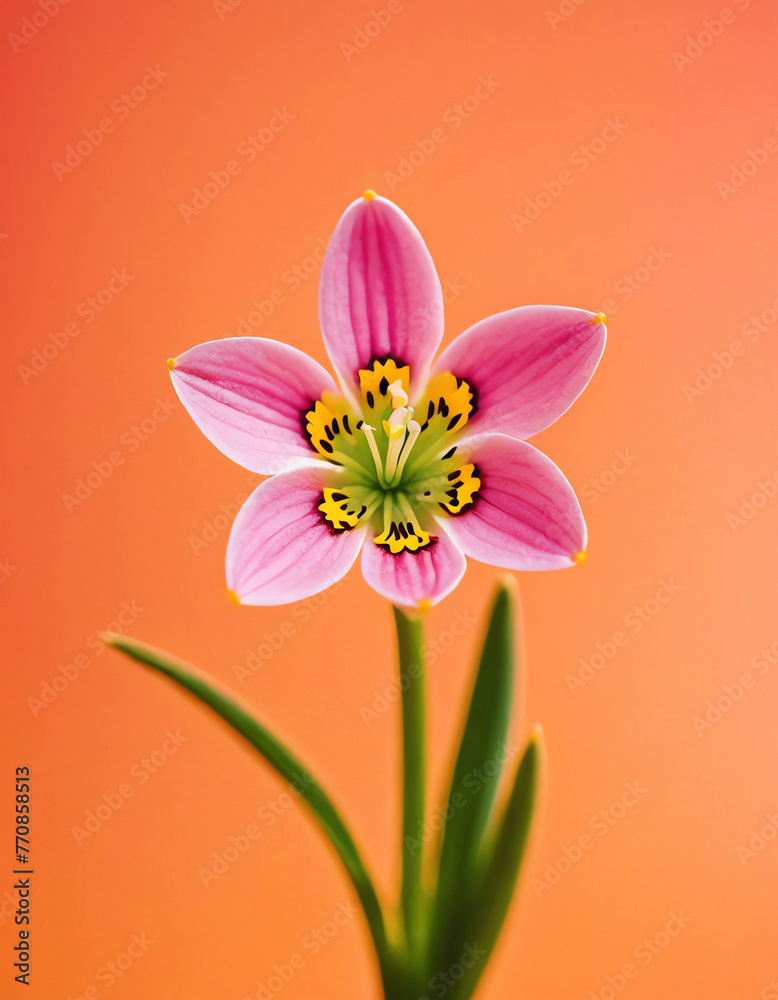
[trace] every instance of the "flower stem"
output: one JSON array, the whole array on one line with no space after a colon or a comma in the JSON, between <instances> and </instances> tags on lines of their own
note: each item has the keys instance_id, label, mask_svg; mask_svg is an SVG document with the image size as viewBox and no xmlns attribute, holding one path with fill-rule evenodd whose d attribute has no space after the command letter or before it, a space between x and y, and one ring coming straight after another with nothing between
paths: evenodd
<instances>
[{"instance_id":1,"label":"flower stem","mask_svg":"<svg viewBox=\"0 0 778 1000\"><path fill-rule=\"evenodd\" d=\"M406 942L409 984L410 988L422 969L426 934L423 924L424 904L422 879L423 863L423 830L425 815L426 760L426 721L423 638L423 625L420 617L410 617L395 606L394 610L397 630L402 701L403 760L403 802L401 910Z\"/></svg>"}]
</instances>

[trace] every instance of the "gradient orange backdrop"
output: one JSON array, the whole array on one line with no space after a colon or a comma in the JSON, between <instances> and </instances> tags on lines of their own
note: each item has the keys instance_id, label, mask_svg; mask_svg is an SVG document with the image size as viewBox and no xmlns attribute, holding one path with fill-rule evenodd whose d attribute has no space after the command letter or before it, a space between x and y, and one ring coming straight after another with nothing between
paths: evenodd
<instances>
[{"instance_id":1,"label":"gradient orange backdrop","mask_svg":"<svg viewBox=\"0 0 778 1000\"><path fill-rule=\"evenodd\" d=\"M778 660L776 602L776 234L778 227L775 76L778 12L767 1L627 3L611 0L312 2L7 0L2 11L3 160L0 265L5 283L2 384L4 406L2 764L0 787L0 997L22 995L11 966L12 779L17 764L33 769L33 998L249 999L295 952L305 955L282 998L379 996L366 928L357 914L316 954L302 943L354 896L325 840L271 772L221 725L170 685L102 647L95 636L123 611L130 634L174 651L237 687L310 760L350 819L383 891L393 893L397 880L398 717L395 705L366 722L362 711L392 684L395 667L390 609L354 571L318 603L268 609L237 608L226 599L223 568L229 513L257 480L217 453L174 400L164 360L204 340L234 334L259 299L268 314L259 332L325 358L317 327L317 256L347 204L367 186L396 201L420 228L448 290L447 338L488 314L524 303L556 303L609 312L609 341L601 367L575 408L535 440L576 486L590 529L589 559L579 570L520 576L529 651L524 703L516 705L515 737L537 720L545 727L549 763L542 815L520 894L480 996L545 1000L605 997L626 962L640 970L622 991L628 998L776 997L778 843L737 855L778 808L778 675L762 649ZM429 615L432 804L439 803L479 630L498 571L472 562L461 586ZM255 822L263 835L207 889L199 873ZM197 215L180 209L232 159L241 170ZM695 722L709 707L747 672L754 681L708 729ZM122 786L132 794L87 838L74 829ZM250 163L241 144L281 114L287 124ZM235 672L269 635L278 647L241 685ZM146 942L143 953L112 982L106 966L125 952L134 934ZM605 836L597 817L620 799L628 782L641 788L637 804L614 810ZM456 109L486 79L491 91L466 117ZM664 946L663 927L679 911L691 921ZM67 500L98 464L90 496ZM660 931L649 962L634 954ZM588 832L593 845L578 858L573 846ZM590 680L570 691L585 660Z\"/></svg>"}]
</instances>

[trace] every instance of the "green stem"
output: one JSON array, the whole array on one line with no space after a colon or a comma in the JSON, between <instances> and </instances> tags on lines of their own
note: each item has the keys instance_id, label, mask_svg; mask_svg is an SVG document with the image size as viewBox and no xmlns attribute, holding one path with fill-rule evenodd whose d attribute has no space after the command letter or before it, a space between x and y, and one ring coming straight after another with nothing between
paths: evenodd
<instances>
[{"instance_id":1,"label":"green stem","mask_svg":"<svg viewBox=\"0 0 778 1000\"><path fill-rule=\"evenodd\" d=\"M403 756L403 832L401 906L408 960L410 991L422 968L425 945L425 932L423 924L423 830L425 815L426 757L426 717L424 671L423 628L421 617L410 617L395 606L394 610L397 630L402 701Z\"/></svg>"}]
</instances>

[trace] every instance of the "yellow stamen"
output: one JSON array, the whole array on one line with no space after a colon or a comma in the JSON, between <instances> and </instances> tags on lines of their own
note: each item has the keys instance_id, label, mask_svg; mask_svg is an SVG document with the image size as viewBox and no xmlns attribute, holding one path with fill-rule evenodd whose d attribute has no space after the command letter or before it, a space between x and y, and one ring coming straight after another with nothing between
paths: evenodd
<instances>
[{"instance_id":1,"label":"yellow stamen","mask_svg":"<svg viewBox=\"0 0 778 1000\"><path fill-rule=\"evenodd\" d=\"M363 192L363 198L368 201L371 201L377 197L376 193L372 190L368 189Z\"/></svg>"},{"instance_id":2,"label":"yellow stamen","mask_svg":"<svg viewBox=\"0 0 778 1000\"><path fill-rule=\"evenodd\" d=\"M167 359L167 366L169 370L173 370L175 366L176 360L176 358L171 358Z\"/></svg>"},{"instance_id":3,"label":"yellow stamen","mask_svg":"<svg viewBox=\"0 0 778 1000\"><path fill-rule=\"evenodd\" d=\"M403 387L400 378L389 384L389 391L391 395L391 403L393 411L403 406L407 406L408 400L408 396Z\"/></svg>"},{"instance_id":4,"label":"yellow stamen","mask_svg":"<svg viewBox=\"0 0 778 1000\"><path fill-rule=\"evenodd\" d=\"M234 603L239 605L241 604L241 600L238 594L234 590L228 589L227 592L228 598Z\"/></svg>"},{"instance_id":5,"label":"yellow stamen","mask_svg":"<svg viewBox=\"0 0 778 1000\"><path fill-rule=\"evenodd\" d=\"M383 420L383 427L390 440L396 439L406 428L401 424L393 424L389 421Z\"/></svg>"},{"instance_id":6,"label":"yellow stamen","mask_svg":"<svg viewBox=\"0 0 778 1000\"><path fill-rule=\"evenodd\" d=\"M418 437L421 430L420 424L415 419L411 419L407 426L408 435L404 443L402 452L400 454L396 470L392 479L391 485L397 485L400 479L401 475L415 442Z\"/></svg>"},{"instance_id":7,"label":"yellow stamen","mask_svg":"<svg viewBox=\"0 0 778 1000\"><path fill-rule=\"evenodd\" d=\"M389 440L385 464L385 475L386 483L389 484L394 476L406 437L406 428L412 416L412 409L405 407L399 407L392 412L388 421L383 421L384 430Z\"/></svg>"},{"instance_id":8,"label":"yellow stamen","mask_svg":"<svg viewBox=\"0 0 778 1000\"><path fill-rule=\"evenodd\" d=\"M593 322L600 324L605 325L607 320L606 314L603 312L598 312L593 318Z\"/></svg>"},{"instance_id":9,"label":"yellow stamen","mask_svg":"<svg viewBox=\"0 0 778 1000\"><path fill-rule=\"evenodd\" d=\"M577 565L581 564L585 561L586 557L586 551L582 550L576 554L573 558L573 562Z\"/></svg>"},{"instance_id":10,"label":"yellow stamen","mask_svg":"<svg viewBox=\"0 0 778 1000\"><path fill-rule=\"evenodd\" d=\"M432 605L430 598L424 598L418 602L417 609L421 614L425 614L431 609Z\"/></svg>"}]
</instances>

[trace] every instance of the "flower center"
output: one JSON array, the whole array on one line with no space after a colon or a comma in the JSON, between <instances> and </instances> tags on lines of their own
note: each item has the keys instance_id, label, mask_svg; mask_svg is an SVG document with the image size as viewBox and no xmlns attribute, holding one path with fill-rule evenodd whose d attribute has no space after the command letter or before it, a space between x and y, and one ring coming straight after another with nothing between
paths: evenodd
<instances>
[{"instance_id":1,"label":"flower center","mask_svg":"<svg viewBox=\"0 0 778 1000\"><path fill-rule=\"evenodd\" d=\"M455 441L475 409L475 394L469 384L447 372L434 375L416 408L409 405L409 368L389 357L377 358L359 374L361 405L358 411L344 396L327 393L304 414L304 426L310 442L323 458L342 468L342 485L324 490L318 508L331 530L338 533L368 522L381 532L372 540L392 553L416 552L435 543L435 537L429 533L441 511L455 516L475 503L481 483L474 465L459 460Z\"/></svg>"},{"instance_id":2,"label":"flower center","mask_svg":"<svg viewBox=\"0 0 778 1000\"><path fill-rule=\"evenodd\" d=\"M375 439L376 428L362 421L359 426L367 439L379 483L385 488L392 488L400 482L403 470L421 430L421 425L414 418L414 409L408 406L408 396L402 385L402 381L398 378L386 387L391 399L391 415L381 421L382 429L386 436L387 444L384 456Z\"/></svg>"}]
</instances>

